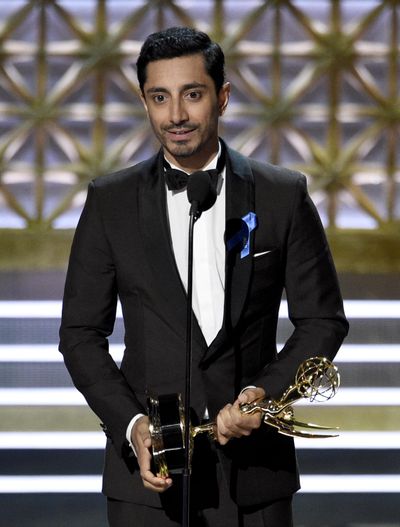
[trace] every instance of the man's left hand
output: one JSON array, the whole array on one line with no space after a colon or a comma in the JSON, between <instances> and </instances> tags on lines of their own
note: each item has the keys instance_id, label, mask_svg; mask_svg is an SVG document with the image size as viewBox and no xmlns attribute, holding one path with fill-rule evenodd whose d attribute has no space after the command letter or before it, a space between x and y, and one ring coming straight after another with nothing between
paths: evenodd
<instances>
[{"instance_id":1,"label":"man's left hand","mask_svg":"<svg viewBox=\"0 0 400 527\"><path fill-rule=\"evenodd\" d=\"M216 434L217 440L221 445L225 445L231 438L239 438L243 436L249 436L253 430L260 427L262 420L262 415L259 411L252 415L243 414L240 409L240 404L251 402L257 399L263 399L266 395L265 390L260 387L246 389L241 393L233 404L227 404L218 414L216 422Z\"/></svg>"}]
</instances>

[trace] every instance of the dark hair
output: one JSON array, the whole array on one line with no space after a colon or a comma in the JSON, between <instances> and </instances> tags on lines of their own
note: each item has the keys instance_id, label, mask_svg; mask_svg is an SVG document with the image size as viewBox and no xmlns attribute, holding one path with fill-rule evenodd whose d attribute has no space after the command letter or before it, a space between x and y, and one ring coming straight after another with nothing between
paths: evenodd
<instances>
[{"instance_id":1,"label":"dark hair","mask_svg":"<svg viewBox=\"0 0 400 527\"><path fill-rule=\"evenodd\" d=\"M211 40L209 36L205 33L189 27L172 27L165 30L154 33L148 36L142 47L136 64L137 68L137 75L141 91L143 92L143 88L146 81L146 68L149 63L154 61L173 58L201 53L204 58L206 70L214 82L217 93L219 92L225 80L224 63L224 55L220 46Z\"/></svg>"}]
</instances>

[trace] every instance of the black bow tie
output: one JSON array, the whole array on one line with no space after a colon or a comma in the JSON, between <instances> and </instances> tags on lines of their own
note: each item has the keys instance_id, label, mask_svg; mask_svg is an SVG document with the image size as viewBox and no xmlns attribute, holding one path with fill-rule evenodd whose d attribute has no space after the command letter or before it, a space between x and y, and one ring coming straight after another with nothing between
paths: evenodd
<instances>
[{"instance_id":1,"label":"black bow tie","mask_svg":"<svg viewBox=\"0 0 400 527\"><path fill-rule=\"evenodd\" d=\"M176 169L172 168L169 164L164 158L165 179L167 184L168 189L172 191L178 191L183 189L187 187L188 181L190 175L183 171ZM224 150L223 148L218 160L216 169L213 169L205 171L195 171L198 172L207 172L209 175L214 188L217 188L218 180L218 176L222 171L225 165L225 159Z\"/></svg>"}]
</instances>

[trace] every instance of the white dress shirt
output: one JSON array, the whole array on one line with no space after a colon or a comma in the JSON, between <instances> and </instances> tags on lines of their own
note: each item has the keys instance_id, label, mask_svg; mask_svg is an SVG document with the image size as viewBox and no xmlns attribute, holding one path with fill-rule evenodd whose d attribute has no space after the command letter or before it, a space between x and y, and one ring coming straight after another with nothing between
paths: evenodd
<instances>
[{"instance_id":1,"label":"white dress shirt","mask_svg":"<svg viewBox=\"0 0 400 527\"><path fill-rule=\"evenodd\" d=\"M203 213L194 225L193 246L193 310L206 341L209 346L221 328L223 319L225 274L225 247L224 242L225 220L225 187L224 183L225 169L219 177L217 199L213 207ZM186 189L179 191L167 191L167 205L172 243L175 259L183 285L187 291L188 257L188 236L190 204L187 197ZM203 169L207 170L216 168L218 155Z\"/></svg>"},{"instance_id":2,"label":"white dress shirt","mask_svg":"<svg viewBox=\"0 0 400 527\"><path fill-rule=\"evenodd\" d=\"M194 225L193 244L193 272L192 301L193 310L204 337L209 346L221 328L223 320L225 275L225 246L224 242L225 222L225 176L226 172L225 167L218 178L217 195L217 200L211 208L203 213ZM188 265L188 240L190 204L187 197L186 189L179 191L171 191L167 189L167 209L173 250L176 263L183 286L187 291ZM126 437L134 451L131 441L131 432L136 420L144 414L136 414L128 425ZM210 163L202 169L207 170L216 168L218 158L221 153L221 144L218 153ZM172 168L178 169L180 168L171 164Z\"/></svg>"}]
</instances>

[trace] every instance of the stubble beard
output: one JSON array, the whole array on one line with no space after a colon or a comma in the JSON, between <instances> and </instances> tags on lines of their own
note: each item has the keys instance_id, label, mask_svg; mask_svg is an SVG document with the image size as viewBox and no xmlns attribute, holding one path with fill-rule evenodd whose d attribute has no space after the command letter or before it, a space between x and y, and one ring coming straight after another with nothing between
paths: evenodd
<instances>
[{"instance_id":1,"label":"stubble beard","mask_svg":"<svg viewBox=\"0 0 400 527\"><path fill-rule=\"evenodd\" d=\"M202 153L203 149L206 150L209 148L209 143L211 139L211 134L210 136L201 138L198 143L194 144L190 144L190 141L184 142L180 144L172 144L165 140L162 143L163 147L170 155L178 160L181 159L187 159Z\"/></svg>"},{"instance_id":2,"label":"stubble beard","mask_svg":"<svg viewBox=\"0 0 400 527\"><path fill-rule=\"evenodd\" d=\"M168 151L170 155L177 159L181 158L185 159L189 158L194 155L199 151L199 146L195 147L197 146L192 147L188 145L177 145L173 148L169 147L170 146L165 146L166 150Z\"/></svg>"}]
</instances>

